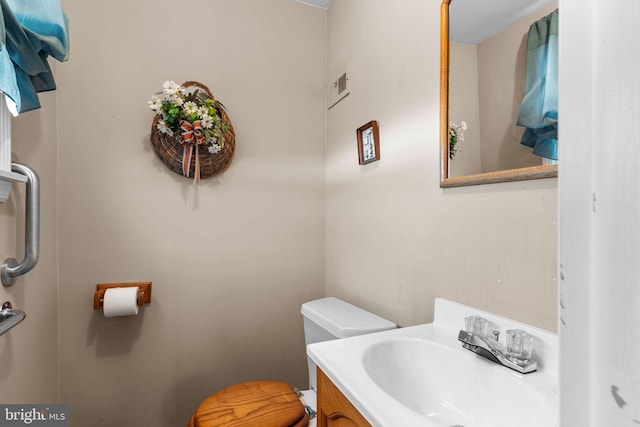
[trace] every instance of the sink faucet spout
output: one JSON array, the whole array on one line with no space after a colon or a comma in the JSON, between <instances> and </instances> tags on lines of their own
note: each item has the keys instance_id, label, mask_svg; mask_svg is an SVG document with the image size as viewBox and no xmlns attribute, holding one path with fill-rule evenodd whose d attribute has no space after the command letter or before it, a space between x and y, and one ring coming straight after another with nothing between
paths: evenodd
<instances>
[{"instance_id":1,"label":"sink faucet spout","mask_svg":"<svg viewBox=\"0 0 640 427\"><path fill-rule=\"evenodd\" d=\"M460 330L458 338L464 348L473 352L493 362L511 369L523 374L531 373L537 370L537 362L533 361L529 361L526 363L517 362L509 358L507 354L502 350L497 342L493 342L488 338L484 336L463 330Z\"/></svg>"}]
</instances>

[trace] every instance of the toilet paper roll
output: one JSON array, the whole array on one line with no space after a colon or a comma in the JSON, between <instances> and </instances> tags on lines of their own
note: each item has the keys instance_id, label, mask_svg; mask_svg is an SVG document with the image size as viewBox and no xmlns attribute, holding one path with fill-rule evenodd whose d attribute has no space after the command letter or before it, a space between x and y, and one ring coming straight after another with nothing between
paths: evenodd
<instances>
[{"instance_id":1,"label":"toilet paper roll","mask_svg":"<svg viewBox=\"0 0 640 427\"><path fill-rule=\"evenodd\" d=\"M139 288L137 287L122 287L118 288L110 288L105 291L103 306L103 312L105 317L111 317L133 315L137 315L139 308L137 304L137 295Z\"/></svg>"}]
</instances>

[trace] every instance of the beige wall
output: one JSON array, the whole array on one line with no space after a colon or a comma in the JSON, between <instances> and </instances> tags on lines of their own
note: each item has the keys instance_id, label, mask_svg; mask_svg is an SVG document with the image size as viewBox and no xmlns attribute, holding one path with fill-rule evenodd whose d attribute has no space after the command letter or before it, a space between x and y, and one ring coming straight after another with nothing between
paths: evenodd
<instances>
[{"instance_id":1,"label":"beige wall","mask_svg":"<svg viewBox=\"0 0 640 427\"><path fill-rule=\"evenodd\" d=\"M464 141L460 141L457 145L459 151L449 163L449 176L454 177L482 173L481 132L478 74L478 57L476 45L450 41L449 88L449 120L458 125L464 120L469 128L464 133Z\"/></svg>"},{"instance_id":2,"label":"beige wall","mask_svg":"<svg viewBox=\"0 0 640 427\"><path fill-rule=\"evenodd\" d=\"M56 154L57 150L55 92L40 95L41 109L25 113L12 120L12 142L13 161L27 165L37 171L41 184L41 232L39 261L33 270L27 275L16 278L15 284L10 287L0 286L0 302L10 301L14 308L25 310L27 317L18 325L0 337L0 403L57 403L57 372L58 366L57 329L57 276L58 268L56 247L57 243L56 225L57 213L57 173ZM9 257L20 261L24 259L25 183L14 184L8 201L0 205L0 263Z\"/></svg>"},{"instance_id":3,"label":"beige wall","mask_svg":"<svg viewBox=\"0 0 640 427\"><path fill-rule=\"evenodd\" d=\"M431 321L434 297L448 297L552 330L556 330L556 184L555 179L451 189L439 189L438 117L439 99L439 1L334 0L328 14L328 74L332 75L342 68L350 70L351 94L329 111L326 169L326 294L338 296L406 325ZM372 119L379 120L381 161L363 166L357 164L355 129Z\"/></svg>"},{"instance_id":4,"label":"beige wall","mask_svg":"<svg viewBox=\"0 0 640 427\"><path fill-rule=\"evenodd\" d=\"M326 12L289 0L193 0L178 2L151 1L63 2L71 22L72 60L58 67L60 141L59 145L60 265L59 339L60 349L60 402L70 403L73 426L182 426L202 399L223 386L249 379L275 378L306 387L306 364L300 307L303 302L324 295L324 81ZM149 133L153 116L145 101L169 79L180 82L193 79L205 83L226 106L236 131L237 148L233 164L222 176L204 181L198 186L164 167L151 149ZM137 318L107 318L91 308L96 282L153 280L153 301Z\"/></svg>"}]
</instances>

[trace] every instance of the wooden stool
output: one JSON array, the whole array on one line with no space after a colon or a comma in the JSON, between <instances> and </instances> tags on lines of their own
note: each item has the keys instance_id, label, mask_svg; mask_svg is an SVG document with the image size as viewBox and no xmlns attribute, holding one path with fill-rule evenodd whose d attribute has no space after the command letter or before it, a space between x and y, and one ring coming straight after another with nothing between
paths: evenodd
<instances>
[{"instance_id":1,"label":"wooden stool","mask_svg":"<svg viewBox=\"0 0 640 427\"><path fill-rule=\"evenodd\" d=\"M223 389L213 394L204 400L193 414L187 427L303 427L308 425L308 416L302 404L293 390L287 383L276 381L263 380L240 383Z\"/></svg>"}]
</instances>

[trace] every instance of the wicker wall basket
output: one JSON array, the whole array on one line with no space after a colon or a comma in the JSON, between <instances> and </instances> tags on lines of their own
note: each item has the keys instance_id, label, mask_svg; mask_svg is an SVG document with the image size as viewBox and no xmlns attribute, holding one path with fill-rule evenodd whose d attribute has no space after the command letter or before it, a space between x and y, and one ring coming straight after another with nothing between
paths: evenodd
<instances>
[{"instance_id":1,"label":"wicker wall basket","mask_svg":"<svg viewBox=\"0 0 640 427\"><path fill-rule=\"evenodd\" d=\"M199 147L197 154L199 165L199 175L196 180L210 177L225 171L231 163L235 149L235 135L233 127L229 118L224 108L219 108L218 113L222 121L228 122L228 129L223 138L223 146L220 152L214 154L210 153L206 147ZM183 176L183 147L178 140L171 136L161 132L157 129L157 125L161 118L159 113L154 118L151 130L151 140L154 150L163 163L174 172ZM198 82L190 81L182 84L183 88L197 88L202 91L206 92L213 99L213 95L208 87ZM196 173L196 155L194 154L191 160L189 172L189 177L195 177Z\"/></svg>"}]
</instances>

